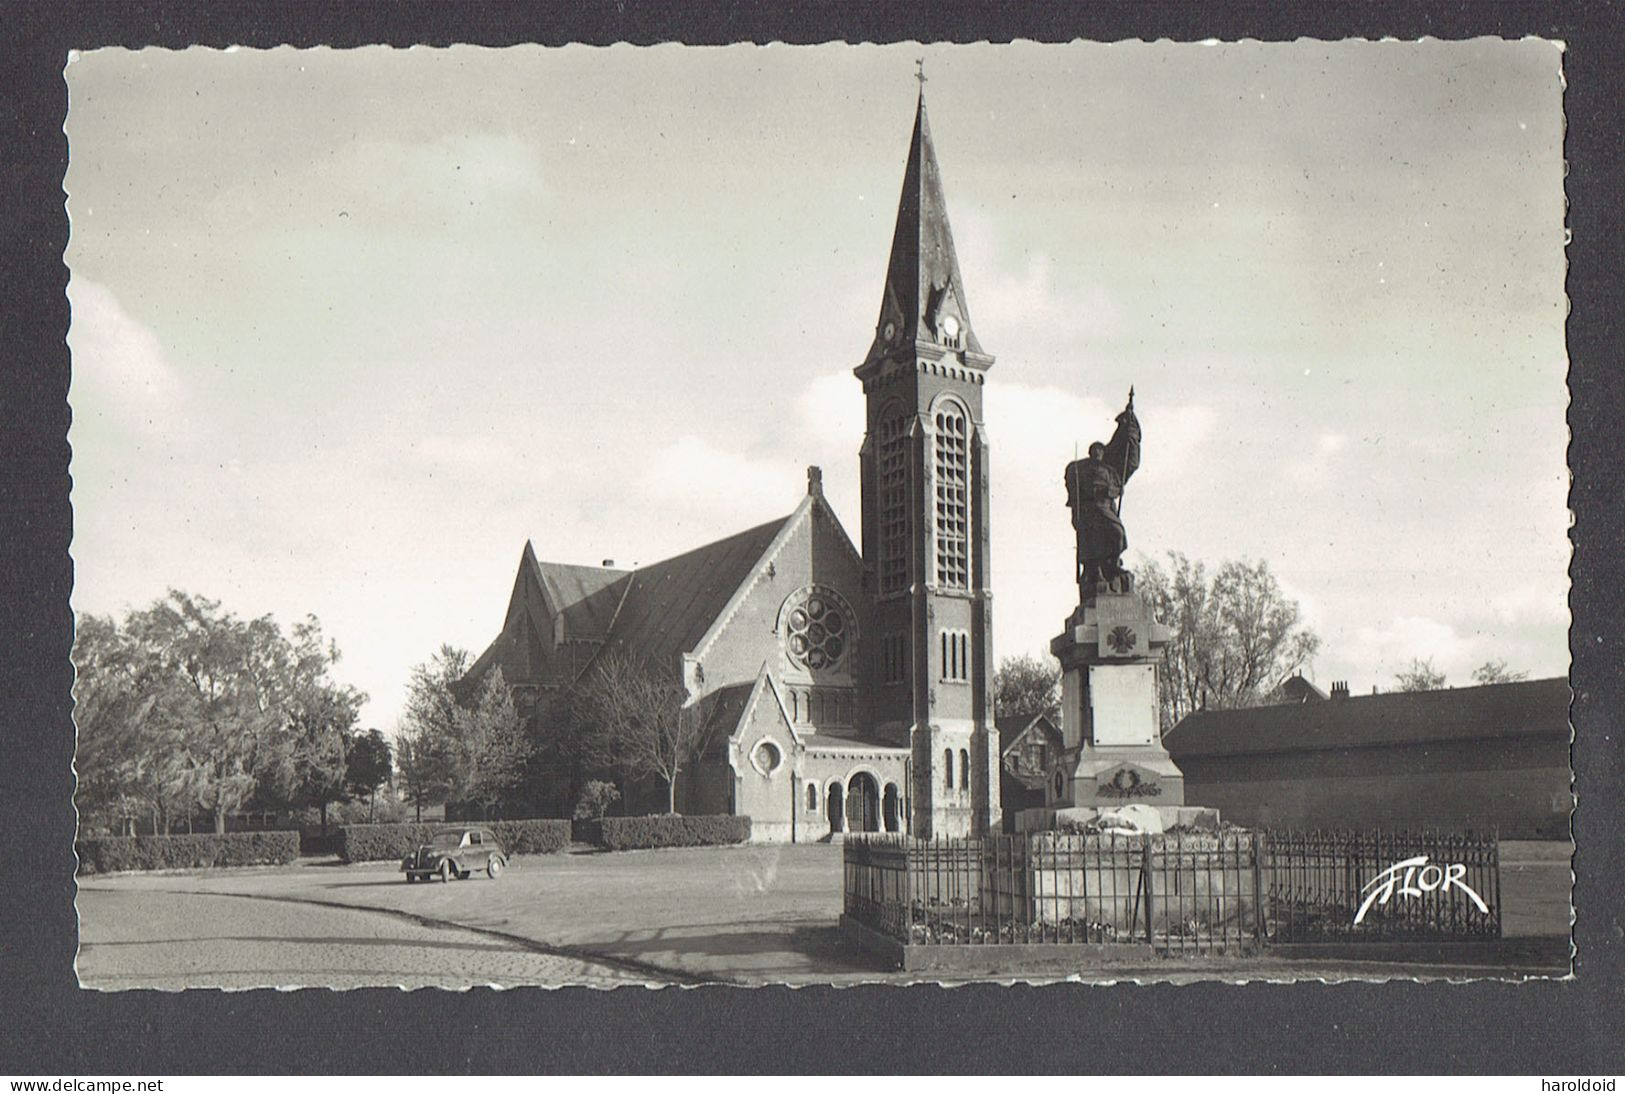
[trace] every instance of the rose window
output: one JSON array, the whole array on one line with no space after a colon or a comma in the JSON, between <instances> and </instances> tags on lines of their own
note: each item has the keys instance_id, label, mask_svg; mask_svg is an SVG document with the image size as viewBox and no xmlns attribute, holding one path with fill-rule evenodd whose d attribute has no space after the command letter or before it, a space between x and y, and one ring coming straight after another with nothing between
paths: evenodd
<instances>
[{"instance_id":1,"label":"rose window","mask_svg":"<svg viewBox=\"0 0 1625 1094\"><path fill-rule=\"evenodd\" d=\"M788 615L788 646L792 659L815 671L837 664L844 654L847 642L848 625L841 609L827 597L814 593Z\"/></svg>"}]
</instances>

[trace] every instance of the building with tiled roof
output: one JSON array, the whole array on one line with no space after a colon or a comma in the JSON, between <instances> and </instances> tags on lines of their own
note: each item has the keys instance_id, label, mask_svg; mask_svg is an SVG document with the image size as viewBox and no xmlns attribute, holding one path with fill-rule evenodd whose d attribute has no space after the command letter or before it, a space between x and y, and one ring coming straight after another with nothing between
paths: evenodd
<instances>
[{"instance_id":1,"label":"building with tiled roof","mask_svg":"<svg viewBox=\"0 0 1625 1094\"><path fill-rule=\"evenodd\" d=\"M675 797L682 812L748 814L757 839L808 841L847 831L905 831L921 836L984 833L1000 825L998 738L991 714L992 673L987 461L981 394L991 364L972 327L922 95L918 104L874 339L856 373L869 404L860 453L862 524L860 552L823 496L821 472L810 468L807 492L791 514L633 571L543 561L525 544L501 632L470 670L471 680L500 665L523 710L536 710L587 672L603 650L621 649L658 671L680 673L692 705L704 702L714 731L703 754L679 776Z\"/></svg>"},{"instance_id":2,"label":"building with tiled roof","mask_svg":"<svg viewBox=\"0 0 1625 1094\"><path fill-rule=\"evenodd\" d=\"M1564 677L1440 690L1350 696L1346 686L1335 687L1330 698L1243 709L1202 711L1189 715L1164 734L1163 743L1184 774L1187 799L1218 809L1225 820L1248 826L1300 828L1426 828L1497 830L1506 838L1567 838L1571 810L1569 684Z\"/></svg>"},{"instance_id":3,"label":"building with tiled roof","mask_svg":"<svg viewBox=\"0 0 1625 1094\"><path fill-rule=\"evenodd\" d=\"M1007 831L1014 831L1015 815L1023 810L1047 806L1046 787L1051 769L1064 750L1064 739L1060 728L1048 712L995 717L1000 747L1000 798Z\"/></svg>"}]
</instances>

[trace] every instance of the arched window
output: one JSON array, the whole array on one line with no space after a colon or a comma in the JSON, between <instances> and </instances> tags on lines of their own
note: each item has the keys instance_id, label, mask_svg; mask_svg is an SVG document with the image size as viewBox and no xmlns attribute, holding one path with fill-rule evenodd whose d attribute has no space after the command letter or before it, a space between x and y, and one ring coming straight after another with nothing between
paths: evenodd
<instances>
[{"instance_id":1,"label":"arched window","mask_svg":"<svg viewBox=\"0 0 1625 1094\"><path fill-rule=\"evenodd\" d=\"M907 432L906 419L898 407L886 407L877 426L876 467L878 482L878 514L881 594L888 594L906 589L908 585L908 563Z\"/></svg>"},{"instance_id":2,"label":"arched window","mask_svg":"<svg viewBox=\"0 0 1625 1094\"><path fill-rule=\"evenodd\" d=\"M967 681L969 677L969 660L968 633L964 631L944 630L939 633L940 678L946 681Z\"/></svg>"},{"instance_id":3,"label":"arched window","mask_svg":"<svg viewBox=\"0 0 1625 1094\"><path fill-rule=\"evenodd\" d=\"M970 569L969 472L969 432L966 416L956 403L944 402L935 415L935 578L938 586L949 589L968 589Z\"/></svg>"},{"instance_id":4,"label":"arched window","mask_svg":"<svg viewBox=\"0 0 1625 1094\"><path fill-rule=\"evenodd\" d=\"M944 750L944 765L945 789L953 790L953 753L951 749Z\"/></svg>"},{"instance_id":5,"label":"arched window","mask_svg":"<svg viewBox=\"0 0 1625 1094\"><path fill-rule=\"evenodd\" d=\"M968 750L961 749L959 754L960 760L960 778L959 783L960 789L967 789L969 785L969 759Z\"/></svg>"},{"instance_id":6,"label":"arched window","mask_svg":"<svg viewBox=\"0 0 1625 1094\"><path fill-rule=\"evenodd\" d=\"M810 812L816 812L818 808L818 789L815 784L809 783L806 787L805 797L806 801L806 809Z\"/></svg>"}]
</instances>

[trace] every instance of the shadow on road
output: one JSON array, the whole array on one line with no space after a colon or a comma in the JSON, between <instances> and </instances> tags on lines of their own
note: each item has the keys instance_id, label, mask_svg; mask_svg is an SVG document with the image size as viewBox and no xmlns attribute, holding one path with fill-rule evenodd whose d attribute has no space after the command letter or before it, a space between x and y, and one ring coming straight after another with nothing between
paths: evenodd
<instances>
[{"instance_id":1,"label":"shadow on road","mask_svg":"<svg viewBox=\"0 0 1625 1094\"><path fill-rule=\"evenodd\" d=\"M217 935L200 934L189 938L146 939L88 942L82 943L82 949L92 949L170 945L195 945L199 943L216 942L273 945L381 947L430 948L438 950L478 951L511 953L532 952L530 948L516 943L451 941L357 936L300 936L296 937Z\"/></svg>"},{"instance_id":2,"label":"shadow on road","mask_svg":"<svg viewBox=\"0 0 1625 1094\"><path fill-rule=\"evenodd\" d=\"M775 930L752 929L752 925L732 925L712 925L703 933L664 929L652 932L628 932L611 941L586 943L582 948L599 954L671 969L675 972L734 980L758 980L780 976L812 976L885 972L885 966L851 947L836 926L806 926Z\"/></svg>"}]
</instances>

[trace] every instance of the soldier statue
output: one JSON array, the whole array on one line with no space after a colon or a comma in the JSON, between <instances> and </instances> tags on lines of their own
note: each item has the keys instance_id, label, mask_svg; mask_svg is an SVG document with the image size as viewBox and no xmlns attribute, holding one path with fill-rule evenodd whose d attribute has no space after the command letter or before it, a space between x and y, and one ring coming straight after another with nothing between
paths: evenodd
<instances>
[{"instance_id":1,"label":"soldier statue","mask_svg":"<svg viewBox=\"0 0 1625 1094\"><path fill-rule=\"evenodd\" d=\"M1076 535L1077 571L1081 602L1091 601L1095 592L1132 592L1132 576L1122 565L1121 557L1128 545L1121 517L1121 502L1123 487L1140 463L1141 430L1133 409L1133 392L1131 388L1126 408L1116 418L1117 427L1109 443L1091 443L1087 457L1070 462L1065 471L1067 498Z\"/></svg>"}]
</instances>

